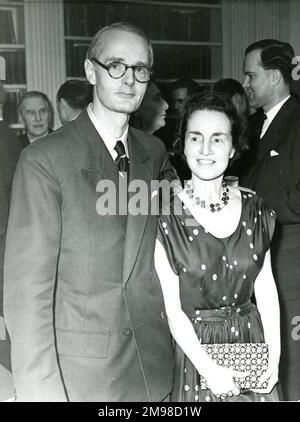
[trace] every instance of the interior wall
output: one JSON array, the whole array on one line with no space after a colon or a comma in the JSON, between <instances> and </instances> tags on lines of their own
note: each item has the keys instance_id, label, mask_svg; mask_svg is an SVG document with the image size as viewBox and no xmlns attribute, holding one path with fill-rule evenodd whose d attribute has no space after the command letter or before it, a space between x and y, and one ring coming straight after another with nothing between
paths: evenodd
<instances>
[{"instance_id":1,"label":"interior wall","mask_svg":"<svg viewBox=\"0 0 300 422\"><path fill-rule=\"evenodd\" d=\"M289 36L289 40L293 47L297 56L300 56L300 21L299 23L300 17L300 1L298 0L290 0L289 9L289 26L288 30Z\"/></svg>"},{"instance_id":2,"label":"interior wall","mask_svg":"<svg viewBox=\"0 0 300 422\"><path fill-rule=\"evenodd\" d=\"M60 125L56 110L56 93L59 87L65 80L66 75L65 62L64 25L63 27L63 0L24 0L25 35L26 58L27 80L27 89L41 91L47 94L54 108L55 129Z\"/></svg>"}]
</instances>

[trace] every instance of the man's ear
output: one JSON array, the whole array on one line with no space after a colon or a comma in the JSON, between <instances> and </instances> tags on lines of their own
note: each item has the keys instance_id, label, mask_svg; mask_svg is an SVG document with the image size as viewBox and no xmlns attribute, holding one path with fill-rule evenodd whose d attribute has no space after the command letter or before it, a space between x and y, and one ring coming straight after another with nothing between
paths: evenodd
<instances>
[{"instance_id":1,"label":"man's ear","mask_svg":"<svg viewBox=\"0 0 300 422\"><path fill-rule=\"evenodd\" d=\"M96 83L96 79L94 66L90 59L85 59L84 65L85 69L86 77L89 82L91 85L95 85Z\"/></svg>"},{"instance_id":2,"label":"man's ear","mask_svg":"<svg viewBox=\"0 0 300 422\"><path fill-rule=\"evenodd\" d=\"M64 111L68 108L68 104L64 98L61 98L60 101L61 107Z\"/></svg>"},{"instance_id":3,"label":"man's ear","mask_svg":"<svg viewBox=\"0 0 300 422\"><path fill-rule=\"evenodd\" d=\"M69 108L68 104L65 99L61 98L60 101L60 111L61 115L64 120L68 120L68 116L69 116L68 112Z\"/></svg>"},{"instance_id":4,"label":"man's ear","mask_svg":"<svg viewBox=\"0 0 300 422\"><path fill-rule=\"evenodd\" d=\"M235 149L236 148L232 147L229 158L232 159L234 157L235 153Z\"/></svg>"},{"instance_id":5,"label":"man's ear","mask_svg":"<svg viewBox=\"0 0 300 422\"><path fill-rule=\"evenodd\" d=\"M275 86L279 84L282 79L282 75L280 71L277 69L272 69L271 78L272 86Z\"/></svg>"}]
</instances>

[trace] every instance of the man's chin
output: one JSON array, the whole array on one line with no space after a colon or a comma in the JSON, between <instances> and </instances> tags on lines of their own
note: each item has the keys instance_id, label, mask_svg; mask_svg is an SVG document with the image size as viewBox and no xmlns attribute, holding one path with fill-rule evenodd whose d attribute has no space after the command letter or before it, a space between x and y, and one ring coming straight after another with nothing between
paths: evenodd
<instances>
[{"instance_id":1,"label":"man's chin","mask_svg":"<svg viewBox=\"0 0 300 422\"><path fill-rule=\"evenodd\" d=\"M31 135L34 139L35 138L41 137L46 135L47 131L47 130L45 131L32 133Z\"/></svg>"},{"instance_id":2,"label":"man's chin","mask_svg":"<svg viewBox=\"0 0 300 422\"><path fill-rule=\"evenodd\" d=\"M119 107L116 108L115 111L122 114L131 114L135 112L138 108L136 105L132 105L128 104L127 105L123 105Z\"/></svg>"}]
</instances>

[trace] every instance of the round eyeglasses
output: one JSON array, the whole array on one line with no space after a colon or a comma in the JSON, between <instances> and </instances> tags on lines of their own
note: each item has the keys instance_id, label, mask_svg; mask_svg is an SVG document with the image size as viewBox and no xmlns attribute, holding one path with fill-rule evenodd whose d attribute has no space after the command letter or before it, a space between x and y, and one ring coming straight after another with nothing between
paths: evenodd
<instances>
[{"instance_id":1,"label":"round eyeglasses","mask_svg":"<svg viewBox=\"0 0 300 422\"><path fill-rule=\"evenodd\" d=\"M107 71L110 77L117 79L121 78L126 72L130 67L133 71L136 81L142 83L147 83L150 79L152 74L152 70L146 66L140 65L128 65L122 62L115 61L110 63L106 65L102 63L96 58L92 56L91 60L98 64L101 67Z\"/></svg>"}]
</instances>

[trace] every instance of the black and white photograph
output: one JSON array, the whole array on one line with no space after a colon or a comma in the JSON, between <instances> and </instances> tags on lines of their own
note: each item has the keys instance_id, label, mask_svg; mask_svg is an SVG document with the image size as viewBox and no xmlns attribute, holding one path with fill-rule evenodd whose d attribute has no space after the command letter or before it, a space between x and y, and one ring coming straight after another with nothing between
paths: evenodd
<instances>
[{"instance_id":1,"label":"black and white photograph","mask_svg":"<svg viewBox=\"0 0 300 422\"><path fill-rule=\"evenodd\" d=\"M127 420L139 416L200 416L201 407L244 402L300 402L300 0L0 0L0 404L12 410L19 403L56 402L97 403L97 417L120 417Z\"/></svg>"}]
</instances>

